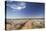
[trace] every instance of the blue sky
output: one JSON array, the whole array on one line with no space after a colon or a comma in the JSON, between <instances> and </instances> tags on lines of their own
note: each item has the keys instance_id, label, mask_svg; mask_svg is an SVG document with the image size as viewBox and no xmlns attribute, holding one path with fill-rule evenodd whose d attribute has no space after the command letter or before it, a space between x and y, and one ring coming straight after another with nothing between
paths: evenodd
<instances>
[{"instance_id":1,"label":"blue sky","mask_svg":"<svg viewBox=\"0 0 46 31\"><path fill-rule=\"evenodd\" d=\"M19 18L24 17L32 17L30 18L34 17L32 18L39 17L44 17L44 3L37 3L29 2L25 2L13 1L7 1L6 6L7 11L6 9L7 12L6 15L9 19L9 16L11 18L15 17L13 18L21 17Z\"/></svg>"}]
</instances>

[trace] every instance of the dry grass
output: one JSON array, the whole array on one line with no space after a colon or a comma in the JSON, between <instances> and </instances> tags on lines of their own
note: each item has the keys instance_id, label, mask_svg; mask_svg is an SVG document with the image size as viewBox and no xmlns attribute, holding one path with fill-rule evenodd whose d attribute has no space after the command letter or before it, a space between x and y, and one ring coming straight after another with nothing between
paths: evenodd
<instances>
[{"instance_id":1,"label":"dry grass","mask_svg":"<svg viewBox=\"0 0 46 31\"><path fill-rule=\"evenodd\" d=\"M19 30L28 29L39 28L44 28L45 27L44 20L45 19L38 19L32 20L34 19L29 19L25 18L27 19L7 19L6 24L6 30Z\"/></svg>"},{"instance_id":2,"label":"dry grass","mask_svg":"<svg viewBox=\"0 0 46 31\"><path fill-rule=\"evenodd\" d=\"M14 21L8 22L10 21L6 22L7 24L6 25L6 29L9 30L14 30L25 29L31 29L32 28L32 24L30 23L32 23L31 19L17 19Z\"/></svg>"}]
</instances>

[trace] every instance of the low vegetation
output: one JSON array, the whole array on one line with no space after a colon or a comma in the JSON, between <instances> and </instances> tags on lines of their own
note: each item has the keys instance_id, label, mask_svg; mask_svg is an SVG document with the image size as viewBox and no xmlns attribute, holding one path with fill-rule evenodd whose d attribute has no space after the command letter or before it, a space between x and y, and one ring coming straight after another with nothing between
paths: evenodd
<instances>
[{"instance_id":1,"label":"low vegetation","mask_svg":"<svg viewBox=\"0 0 46 31\"><path fill-rule=\"evenodd\" d=\"M44 28L45 26L44 21L45 23L44 19L7 19L5 26L6 24L6 30L16 30L27 29L35 29L40 28Z\"/></svg>"}]
</instances>

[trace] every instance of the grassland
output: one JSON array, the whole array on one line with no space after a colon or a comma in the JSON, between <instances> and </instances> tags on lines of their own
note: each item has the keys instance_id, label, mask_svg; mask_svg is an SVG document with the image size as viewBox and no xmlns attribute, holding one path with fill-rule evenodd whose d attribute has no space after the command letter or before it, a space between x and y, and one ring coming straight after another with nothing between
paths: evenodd
<instances>
[{"instance_id":1,"label":"grassland","mask_svg":"<svg viewBox=\"0 0 46 31\"><path fill-rule=\"evenodd\" d=\"M18 30L29 29L35 29L40 28L44 28L45 26L44 21L45 23L44 18L20 18L18 19L6 19L6 24L5 22L6 28L6 30Z\"/></svg>"}]
</instances>

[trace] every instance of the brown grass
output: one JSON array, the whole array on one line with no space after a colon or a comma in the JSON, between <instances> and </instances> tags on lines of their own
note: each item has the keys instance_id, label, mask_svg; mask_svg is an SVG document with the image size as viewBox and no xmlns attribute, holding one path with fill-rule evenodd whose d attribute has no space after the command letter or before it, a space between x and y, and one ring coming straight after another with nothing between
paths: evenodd
<instances>
[{"instance_id":1,"label":"brown grass","mask_svg":"<svg viewBox=\"0 0 46 31\"><path fill-rule=\"evenodd\" d=\"M21 29L31 29L32 28L32 24L30 23L32 23L31 19L16 19L15 21L7 22L6 27L7 30L15 30L18 29L16 30Z\"/></svg>"}]
</instances>

